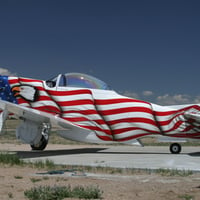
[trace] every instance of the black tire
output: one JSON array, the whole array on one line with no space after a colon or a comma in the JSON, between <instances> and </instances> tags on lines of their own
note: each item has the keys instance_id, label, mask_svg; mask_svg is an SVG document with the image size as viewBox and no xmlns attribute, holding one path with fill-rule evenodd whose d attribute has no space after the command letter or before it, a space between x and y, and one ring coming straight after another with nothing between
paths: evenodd
<instances>
[{"instance_id":1,"label":"black tire","mask_svg":"<svg viewBox=\"0 0 200 200\"><path fill-rule=\"evenodd\" d=\"M33 151L34 150L44 150L46 147L48 143L48 138L47 140L43 134L39 144L35 145L30 145Z\"/></svg>"},{"instance_id":2,"label":"black tire","mask_svg":"<svg viewBox=\"0 0 200 200\"><path fill-rule=\"evenodd\" d=\"M181 151L181 145L177 143L174 143L170 145L170 152L173 154L179 154Z\"/></svg>"}]
</instances>

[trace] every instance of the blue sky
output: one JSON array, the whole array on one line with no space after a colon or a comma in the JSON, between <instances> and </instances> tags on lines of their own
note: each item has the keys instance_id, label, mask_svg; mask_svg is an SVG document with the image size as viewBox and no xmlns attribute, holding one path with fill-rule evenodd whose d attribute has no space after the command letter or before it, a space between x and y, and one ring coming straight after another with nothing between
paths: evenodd
<instances>
[{"instance_id":1,"label":"blue sky","mask_svg":"<svg viewBox=\"0 0 200 200\"><path fill-rule=\"evenodd\" d=\"M117 0L0 0L0 68L24 77L31 77L41 79L47 79L60 73L77 72L86 73L97 77L108 83L114 89L124 94L162 104L189 103L200 102L200 82L199 78L200 72L200 28L199 24L200 20L200 2L197 0L150 0L139 0L137 1Z\"/></svg>"}]
</instances>

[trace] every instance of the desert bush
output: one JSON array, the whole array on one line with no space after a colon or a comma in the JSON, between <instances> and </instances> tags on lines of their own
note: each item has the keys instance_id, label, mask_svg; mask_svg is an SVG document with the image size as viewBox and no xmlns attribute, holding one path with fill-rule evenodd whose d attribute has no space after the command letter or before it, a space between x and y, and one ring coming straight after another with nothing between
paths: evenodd
<instances>
[{"instance_id":1,"label":"desert bush","mask_svg":"<svg viewBox=\"0 0 200 200\"><path fill-rule=\"evenodd\" d=\"M1 152L0 155L0 163L3 164L8 164L12 166L13 165L23 165L24 163L24 161L22 160L20 160L19 156L18 156L15 154L13 154L5 152Z\"/></svg>"},{"instance_id":2,"label":"desert bush","mask_svg":"<svg viewBox=\"0 0 200 200\"><path fill-rule=\"evenodd\" d=\"M101 199L102 191L97 187L91 186L89 187L77 186L73 188L69 185L67 186L52 186L54 187L48 186L40 186L29 189L31 190L26 190L24 193L25 197L26 197L30 200L61 200L65 198L70 198L89 199Z\"/></svg>"}]
</instances>

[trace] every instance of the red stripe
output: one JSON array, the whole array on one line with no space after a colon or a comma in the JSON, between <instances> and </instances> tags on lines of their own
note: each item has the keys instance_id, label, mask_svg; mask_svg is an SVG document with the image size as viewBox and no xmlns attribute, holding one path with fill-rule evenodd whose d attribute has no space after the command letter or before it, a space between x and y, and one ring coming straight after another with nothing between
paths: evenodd
<instances>
[{"instance_id":1,"label":"red stripe","mask_svg":"<svg viewBox=\"0 0 200 200\"><path fill-rule=\"evenodd\" d=\"M45 112L59 114L62 112L57 108L53 106L50 106L46 105L48 106L43 106L31 107L37 110L39 110Z\"/></svg>"},{"instance_id":2,"label":"red stripe","mask_svg":"<svg viewBox=\"0 0 200 200\"><path fill-rule=\"evenodd\" d=\"M43 87L39 86L30 85L33 86L35 86L33 87L40 91L45 91L46 93L46 91ZM22 85L23 85L23 84L22 83Z\"/></svg>"},{"instance_id":3,"label":"red stripe","mask_svg":"<svg viewBox=\"0 0 200 200\"><path fill-rule=\"evenodd\" d=\"M177 113L177 110L173 111L154 111L154 115L157 116L163 116L172 115Z\"/></svg>"},{"instance_id":4,"label":"red stripe","mask_svg":"<svg viewBox=\"0 0 200 200\"><path fill-rule=\"evenodd\" d=\"M190 125L186 127L182 132L187 132L195 128L197 128L192 125ZM198 129L200 128L199 126Z\"/></svg>"},{"instance_id":5,"label":"red stripe","mask_svg":"<svg viewBox=\"0 0 200 200\"><path fill-rule=\"evenodd\" d=\"M106 124L104 120L98 119L100 120L91 120L87 118L83 117L63 117L64 119L69 121L72 122L81 122L85 121L89 122L87 121L95 122L100 125L105 125Z\"/></svg>"},{"instance_id":6,"label":"red stripe","mask_svg":"<svg viewBox=\"0 0 200 200\"><path fill-rule=\"evenodd\" d=\"M93 101L89 99L83 99L79 100L75 100L63 102L58 102L56 103L60 106L76 106L88 104L92 104L93 106Z\"/></svg>"},{"instance_id":7,"label":"red stripe","mask_svg":"<svg viewBox=\"0 0 200 200\"><path fill-rule=\"evenodd\" d=\"M47 91L50 95L57 96L64 96L73 95L88 94L92 95L92 92L90 90L82 89L84 90L79 90L65 91L57 91L47 90Z\"/></svg>"},{"instance_id":8,"label":"red stripe","mask_svg":"<svg viewBox=\"0 0 200 200\"><path fill-rule=\"evenodd\" d=\"M77 125L79 126L83 128L84 128L95 131L99 131L104 133L108 135L111 135L112 137L112 134L110 130L104 130L96 126L92 126L82 125ZM97 136L99 136L98 133Z\"/></svg>"},{"instance_id":9,"label":"red stripe","mask_svg":"<svg viewBox=\"0 0 200 200\"><path fill-rule=\"evenodd\" d=\"M29 103L27 104L31 103L29 102L24 99L20 97L17 97L18 104Z\"/></svg>"},{"instance_id":10,"label":"red stripe","mask_svg":"<svg viewBox=\"0 0 200 200\"><path fill-rule=\"evenodd\" d=\"M193 106L189 106L181 109L178 111L185 111L191 109L195 109L199 111L200 111L200 106L196 105L191 105Z\"/></svg>"},{"instance_id":11,"label":"red stripe","mask_svg":"<svg viewBox=\"0 0 200 200\"><path fill-rule=\"evenodd\" d=\"M113 139L107 136L101 136L97 135L97 137L104 141L113 141Z\"/></svg>"},{"instance_id":12,"label":"red stripe","mask_svg":"<svg viewBox=\"0 0 200 200\"><path fill-rule=\"evenodd\" d=\"M128 128L123 128L119 129L121 128L114 130L112 130L112 131L114 135L121 134L127 132L138 130L143 130L141 131L149 132L149 130L147 129L145 129L137 127L126 127ZM159 134L160 132L155 131L151 131L152 134Z\"/></svg>"},{"instance_id":13,"label":"red stripe","mask_svg":"<svg viewBox=\"0 0 200 200\"><path fill-rule=\"evenodd\" d=\"M153 125L157 127L157 125L155 121L150 119L144 118L136 118L132 117L134 118L129 118L119 119L106 122L110 125L114 125L120 123L145 123Z\"/></svg>"},{"instance_id":14,"label":"red stripe","mask_svg":"<svg viewBox=\"0 0 200 200\"><path fill-rule=\"evenodd\" d=\"M31 107L32 108L43 112L55 115L59 115L60 113L58 111L50 110L44 108L38 107L37 108Z\"/></svg>"},{"instance_id":15,"label":"red stripe","mask_svg":"<svg viewBox=\"0 0 200 200\"><path fill-rule=\"evenodd\" d=\"M12 84L10 85L15 84L19 83L18 77L17 79L9 79L9 84Z\"/></svg>"},{"instance_id":16,"label":"red stripe","mask_svg":"<svg viewBox=\"0 0 200 200\"><path fill-rule=\"evenodd\" d=\"M30 79L24 78L19 77L18 81L19 79L19 82L36 82L43 83L43 81L34 79Z\"/></svg>"},{"instance_id":17,"label":"red stripe","mask_svg":"<svg viewBox=\"0 0 200 200\"><path fill-rule=\"evenodd\" d=\"M56 102L52 100L50 96L45 96L43 95L42 97L40 94L37 100L37 102L40 101L50 101L56 104Z\"/></svg>"},{"instance_id":18,"label":"red stripe","mask_svg":"<svg viewBox=\"0 0 200 200\"><path fill-rule=\"evenodd\" d=\"M197 105L191 105L193 106L189 106L178 110L166 111L154 111L155 115L158 116L164 116L171 115L175 114L179 112L179 113L185 111L189 110L190 109L195 109L199 111L200 111L200 107Z\"/></svg>"},{"instance_id":19,"label":"red stripe","mask_svg":"<svg viewBox=\"0 0 200 200\"><path fill-rule=\"evenodd\" d=\"M148 108L142 107L129 107L125 108L122 108L114 109L99 111L99 113L103 115L107 115L120 114L128 112L142 112L152 114L152 110Z\"/></svg>"},{"instance_id":20,"label":"red stripe","mask_svg":"<svg viewBox=\"0 0 200 200\"><path fill-rule=\"evenodd\" d=\"M141 103L145 104L150 105L149 103L142 101L133 99L125 98L121 98L117 99L104 99L106 100L99 99L95 99L95 104L102 105L114 104L121 103Z\"/></svg>"},{"instance_id":21,"label":"red stripe","mask_svg":"<svg viewBox=\"0 0 200 200\"><path fill-rule=\"evenodd\" d=\"M185 123L183 121L180 121L176 122L173 126L173 127L168 130L164 131L164 134L170 133L169 134L171 137L170 132L175 130L179 128L180 127L182 123ZM162 127L161 128L162 130Z\"/></svg>"},{"instance_id":22,"label":"red stripe","mask_svg":"<svg viewBox=\"0 0 200 200\"><path fill-rule=\"evenodd\" d=\"M98 114L99 113L95 110L66 110L68 111L63 111L63 114L67 114L76 113L86 115Z\"/></svg>"},{"instance_id":23,"label":"red stripe","mask_svg":"<svg viewBox=\"0 0 200 200\"><path fill-rule=\"evenodd\" d=\"M168 125L176 118L181 115L182 115L182 113L178 113L178 114L174 116L168 120L162 121L158 121L156 122L160 125L158 126L164 126Z\"/></svg>"}]
</instances>

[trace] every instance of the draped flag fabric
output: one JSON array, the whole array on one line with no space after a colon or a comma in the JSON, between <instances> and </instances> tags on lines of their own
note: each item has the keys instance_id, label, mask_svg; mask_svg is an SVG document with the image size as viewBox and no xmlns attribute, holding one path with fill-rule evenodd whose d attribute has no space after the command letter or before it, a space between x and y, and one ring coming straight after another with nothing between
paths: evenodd
<instances>
[{"instance_id":1,"label":"draped flag fabric","mask_svg":"<svg viewBox=\"0 0 200 200\"><path fill-rule=\"evenodd\" d=\"M200 128L195 124L194 120L185 118L185 112L190 111L200 113L200 107L196 105L179 109L167 108L163 110L160 106L156 107L150 103L122 96L116 93L113 93L105 97L96 93L94 94L91 89L82 89L74 88L69 90L45 89L44 82L39 80L30 79L15 77L4 77L4 83L0 82L0 87L7 91L6 95L0 97L1 99L5 100L42 111L50 113L54 115L58 115L62 118L84 128L94 131L97 136L102 140L109 141L126 141L149 135L156 134L170 135L176 137L198 137ZM28 99L28 95L26 96L30 88L28 86L34 87L37 96L34 101ZM15 87L21 87L21 93L15 96L12 92Z\"/></svg>"}]
</instances>

